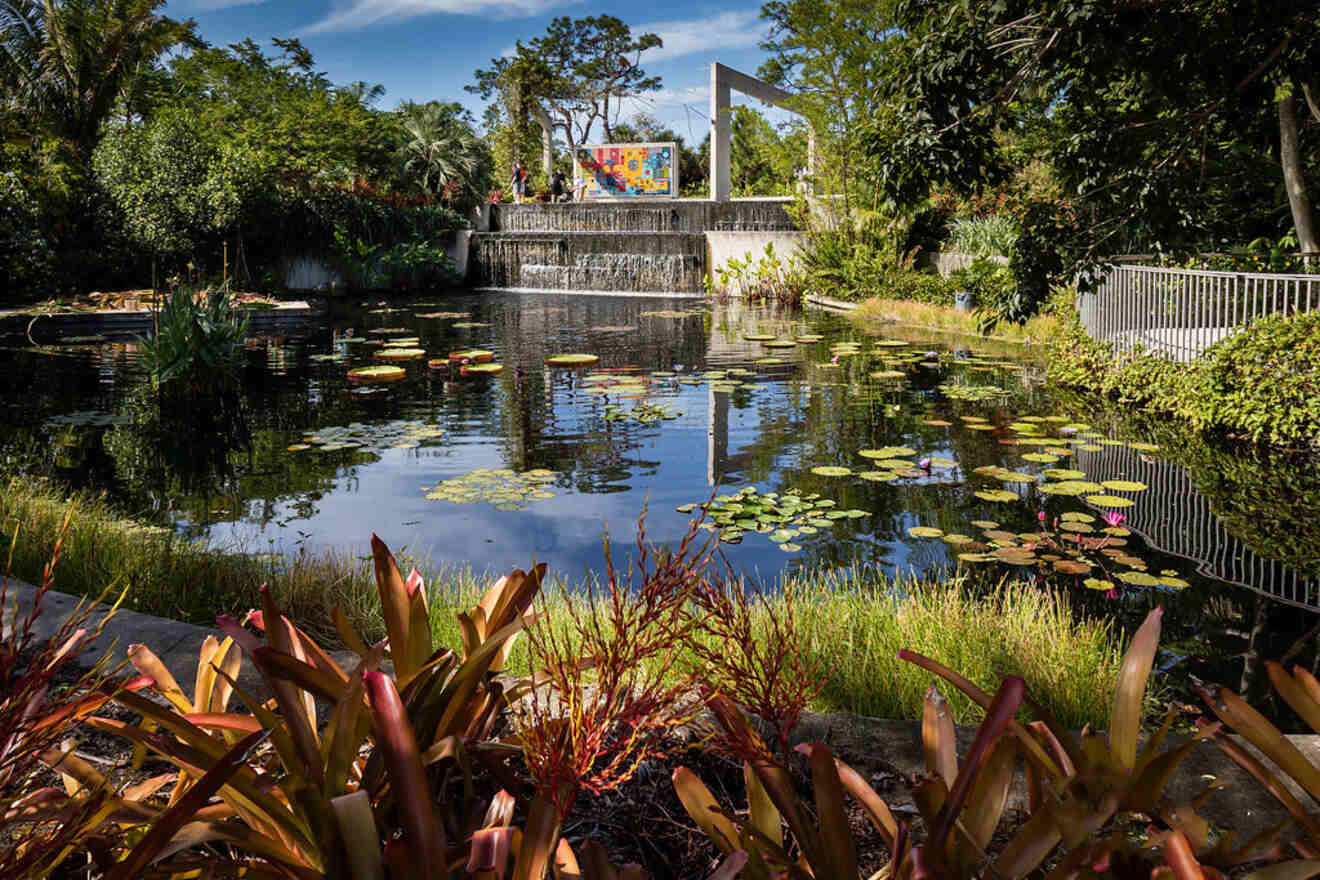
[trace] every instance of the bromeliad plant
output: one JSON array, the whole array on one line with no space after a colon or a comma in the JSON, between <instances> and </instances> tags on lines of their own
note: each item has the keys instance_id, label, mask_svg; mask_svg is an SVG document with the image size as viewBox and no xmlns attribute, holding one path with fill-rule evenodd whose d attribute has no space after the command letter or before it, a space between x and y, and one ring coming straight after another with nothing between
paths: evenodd
<instances>
[{"instance_id":1,"label":"bromeliad plant","mask_svg":"<svg viewBox=\"0 0 1320 880\"><path fill-rule=\"evenodd\" d=\"M233 618L219 618L226 638L204 643L192 696L187 695L151 651L136 645L129 655L167 705L130 693L116 694L115 700L143 717L138 725L107 718L88 719L95 728L124 737L176 766L169 797L138 817L152 828L132 849L92 852L109 878L134 877L159 861L162 869L205 844L229 844L233 867L300 877L382 877L387 864L393 877L447 877L467 861L467 848L475 833L497 816L478 794L473 765L499 766L509 750L488 741L505 698L518 699L533 685L529 680L503 684L495 680L517 635L531 618L527 612L540 587L544 566L502 578L462 620L464 634L462 652L433 648L424 584L416 572L404 580L385 544L373 535L371 548L389 641L366 646L336 609L334 625L353 656L347 670L279 611L268 591L262 590L263 607L247 619L266 635L264 642ZM238 681L242 654L250 657L272 699L267 702ZM318 719L318 700L331 708L324 725ZM382 672L386 658L393 662L393 675ZM235 696L246 711L229 708ZM255 748L269 736L270 748Z\"/></svg>"},{"instance_id":2,"label":"bromeliad plant","mask_svg":"<svg viewBox=\"0 0 1320 880\"><path fill-rule=\"evenodd\" d=\"M1071 877L1104 872L1117 877L1151 877L1153 870L1178 878L1207 878L1251 858L1265 839L1235 849L1231 838L1212 839L1195 809L1206 794L1187 804L1174 803L1164 793L1172 773L1200 739L1216 736L1217 724L1175 747L1164 749L1174 712L1143 745L1138 739L1146 688L1158 642L1161 612L1156 608L1135 635L1120 670L1107 737L1084 730L1079 738L1055 722L1031 700L1021 679L1009 676L993 697L934 660L904 651L899 656L939 675L987 711L964 758L957 755L952 718L943 698L933 686L928 693L922 727L927 773L912 792L926 831L920 841L907 822L898 821L864 779L818 743L796 747L809 760L815 793L815 819L788 782L787 768L760 742L737 707L719 698L710 703L730 743L744 752L749 811L746 817L720 807L707 789L687 770L676 771L673 782L688 813L724 852L749 852L746 877L857 877L855 847L842 805L841 791L850 793L887 845L892 859L875 877L900 879L977 877L1014 878L1031 876L1052 859L1051 877ZM1020 758L1024 769L1029 815L1002 847L993 846ZM1125 826L1138 816L1150 823L1141 837L1130 837ZM1024 725L1015 716L1026 706L1040 719Z\"/></svg>"}]
</instances>

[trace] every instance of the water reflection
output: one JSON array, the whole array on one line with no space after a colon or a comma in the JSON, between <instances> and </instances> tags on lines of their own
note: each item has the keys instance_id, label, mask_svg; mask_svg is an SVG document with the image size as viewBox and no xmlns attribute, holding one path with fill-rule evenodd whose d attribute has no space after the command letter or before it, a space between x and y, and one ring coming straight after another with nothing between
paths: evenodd
<instances>
[{"instance_id":1,"label":"water reflection","mask_svg":"<svg viewBox=\"0 0 1320 880\"><path fill-rule=\"evenodd\" d=\"M1135 548L1152 570L1173 569L1195 585L1187 591L1128 589L1119 604L1082 590L1078 600L1100 610L1159 602L1203 609L1213 597L1229 596L1240 628L1254 612L1239 586L1312 608L1320 533L1320 477L1306 468L1282 469L1170 435L1168 425L1145 425L1128 413L1094 414L1047 388L1040 366L1018 362L1017 351L886 327L889 350L835 315L779 313L734 302L708 308L701 301L607 296L465 294L385 307L349 304L302 333L256 338L248 345L243 434L222 440L195 424L156 425L141 414L141 378L132 344L8 348L0 351L0 399L8 425L0 436L10 468L57 475L81 485L109 490L129 510L148 513L192 536L259 551L357 547L372 529L435 559L499 568L536 556L571 578L600 564L599 538L607 523L625 551L637 513L650 502L649 536L663 541L679 537L690 518L674 509L749 485L765 492L809 492L869 514L797 540L802 552L786 554L759 534L724 548L733 565L768 576L802 565L845 566L859 560L900 569L932 570L957 563L952 546L909 538L908 527L921 524L960 534L979 518L1018 532L1035 528L1035 513L1089 509L1080 499L1035 496L1026 504L989 504L972 493L986 487L977 467L1024 467L1020 449L1004 444L1022 416L1061 413L1091 421L1113 437L1153 440L1164 448L1155 456L1120 446L1076 452L1074 464L1095 479L1136 479L1151 486L1128 512ZM376 388L346 382L348 368L370 363L391 326L417 337L430 358L473 347L491 349L506 368L500 376L476 378L412 363L406 381ZM478 470L550 471L549 496L523 506L425 498L435 486ZM858 449L898 444L958 462L956 469L884 483L812 473L821 464L864 470ZM546 356L567 350L600 354L599 366L577 371L546 368ZM591 372L637 377L641 396L620 395L585 380ZM871 377L905 342L916 355L896 363L905 380L885 383ZM757 333L785 339L811 332L824 338L787 349L767 349L745 337ZM653 421L610 417L644 402L682 415ZM840 355L830 345L845 338L865 343L861 356ZM962 417L984 419L985 432L970 431Z\"/></svg>"}]
</instances>

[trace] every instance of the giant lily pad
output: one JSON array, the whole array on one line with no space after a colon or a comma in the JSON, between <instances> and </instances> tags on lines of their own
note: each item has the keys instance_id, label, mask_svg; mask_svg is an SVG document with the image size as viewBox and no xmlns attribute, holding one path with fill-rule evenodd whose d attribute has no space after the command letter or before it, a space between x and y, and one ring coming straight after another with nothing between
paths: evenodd
<instances>
[{"instance_id":1,"label":"giant lily pad","mask_svg":"<svg viewBox=\"0 0 1320 880\"><path fill-rule=\"evenodd\" d=\"M1019 500L1019 496L1015 493L1007 490L986 490L974 492L975 497L992 502L1010 502Z\"/></svg>"},{"instance_id":2,"label":"giant lily pad","mask_svg":"<svg viewBox=\"0 0 1320 880\"><path fill-rule=\"evenodd\" d=\"M374 359L389 362L398 362L424 359L426 353L423 349L409 348L387 348L374 353Z\"/></svg>"},{"instance_id":3,"label":"giant lily pad","mask_svg":"<svg viewBox=\"0 0 1320 880\"><path fill-rule=\"evenodd\" d=\"M460 363L466 361L472 363L483 363L493 361L494 357L494 351L478 349L468 349L451 352L448 357L451 362Z\"/></svg>"},{"instance_id":4,"label":"giant lily pad","mask_svg":"<svg viewBox=\"0 0 1320 880\"><path fill-rule=\"evenodd\" d=\"M381 383L399 381L406 377L406 370L402 367L383 365L363 367L353 369L348 372L347 377L351 382L364 383Z\"/></svg>"},{"instance_id":5,"label":"giant lily pad","mask_svg":"<svg viewBox=\"0 0 1320 880\"><path fill-rule=\"evenodd\" d=\"M1102 482L1103 487L1112 491L1127 492L1140 492L1148 490L1147 484L1138 481L1120 480L1107 480Z\"/></svg>"},{"instance_id":6,"label":"giant lily pad","mask_svg":"<svg viewBox=\"0 0 1320 880\"><path fill-rule=\"evenodd\" d=\"M1118 496L1106 495L1092 495L1086 496L1085 500L1089 503L1102 507L1121 508L1133 506L1134 502L1132 500Z\"/></svg>"},{"instance_id":7,"label":"giant lily pad","mask_svg":"<svg viewBox=\"0 0 1320 880\"><path fill-rule=\"evenodd\" d=\"M476 363L462 366L460 372L462 376L475 375L496 375L501 374L504 368L502 364L494 363Z\"/></svg>"},{"instance_id":8,"label":"giant lily pad","mask_svg":"<svg viewBox=\"0 0 1320 880\"><path fill-rule=\"evenodd\" d=\"M923 526L913 526L908 529L908 533L911 537L918 538L936 538L941 537L945 534L943 530L935 527Z\"/></svg>"},{"instance_id":9,"label":"giant lily pad","mask_svg":"<svg viewBox=\"0 0 1320 880\"><path fill-rule=\"evenodd\" d=\"M818 466L811 468L811 472L820 476L837 477L847 476L852 473L851 468L836 466Z\"/></svg>"}]
</instances>

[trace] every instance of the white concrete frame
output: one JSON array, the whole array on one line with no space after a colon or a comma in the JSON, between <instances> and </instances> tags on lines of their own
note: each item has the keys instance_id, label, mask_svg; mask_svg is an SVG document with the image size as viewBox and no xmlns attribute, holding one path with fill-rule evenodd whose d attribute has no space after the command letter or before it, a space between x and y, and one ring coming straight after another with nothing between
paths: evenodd
<instances>
[{"instance_id":1,"label":"white concrete frame","mask_svg":"<svg viewBox=\"0 0 1320 880\"><path fill-rule=\"evenodd\" d=\"M710 198L715 201L727 201L730 197L730 155L731 123L730 104L731 92L735 90L769 104L797 113L793 105L795 96L770 84L713 61L710 70ZM816 160L814 130L809 127L808 154L808 172L814 179Z\"/></svg>"}]
</instances>

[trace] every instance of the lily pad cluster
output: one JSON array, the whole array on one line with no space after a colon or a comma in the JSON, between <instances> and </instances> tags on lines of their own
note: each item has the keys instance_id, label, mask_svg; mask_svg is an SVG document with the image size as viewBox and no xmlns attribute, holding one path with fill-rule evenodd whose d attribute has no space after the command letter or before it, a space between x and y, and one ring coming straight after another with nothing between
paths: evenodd
<instances>
[{"instance_id":1,"label":"lily pad cluster","mask_svg":"<svg viewBox=\"0 0 1320 880\"><path fill-rule=\"evenodd\" d=\"M305 435L300 443L292 444L287 448L291 451L313 450L322 452L364 448L379 450L390 448L408 449L427 444L444 436L446 432L438 426L415 420L393 420L387 422L372 424L357 422L342 426L325 426Z\"/></svg>"},{"instance_id":2,"label":"lily pad cluster","mask_svg":"<svg viewBox=\"0 0 1320 880\"><path fill-rule=\"evenodd\" d=\"M831 527L840 520L867 517L869 512L859 509L838 510L836 502L817 493L803 494L799 489L791 489L783 493L761 493L750 485L733 494L717 496L706 505L686 504L675 509L682 514L692 512L703 506L709 518L701 528L718 532L721 542L738 544L748 532L764 534L785 552L797 552L803 548L794 539L815 535Z\"/></svg>"},{"instance_id":3,"label":"lily pad cluster","mask_svg":"<svg viewBox=\"0 0 1320 880\"><path fill-rule=\"evenodd\" d=\"M671 404L665 403L655 404L647 402L640 402L630 409L626 410L614 404L606 404L603 417L607 421L617 422L632 421L647 424L663 420L673 420L681 417L683 413L679 411Z\"/></svg>"},{"instance_id":4,"label":"lily pad cluster","mask_svg":"<svg viewBox=\"0 0 1320 880\"><path fill-rule=\"evenodd\" d=\"M549 488L558 475L549 469L536 469L520 472L509 469L493 469L481 468L460 476L444 480L425 491L427 500L443 500L458 504L490 503L499 511L525 510L530 503L555 497L556 493Z\"/></svg>"}]
</instances>

